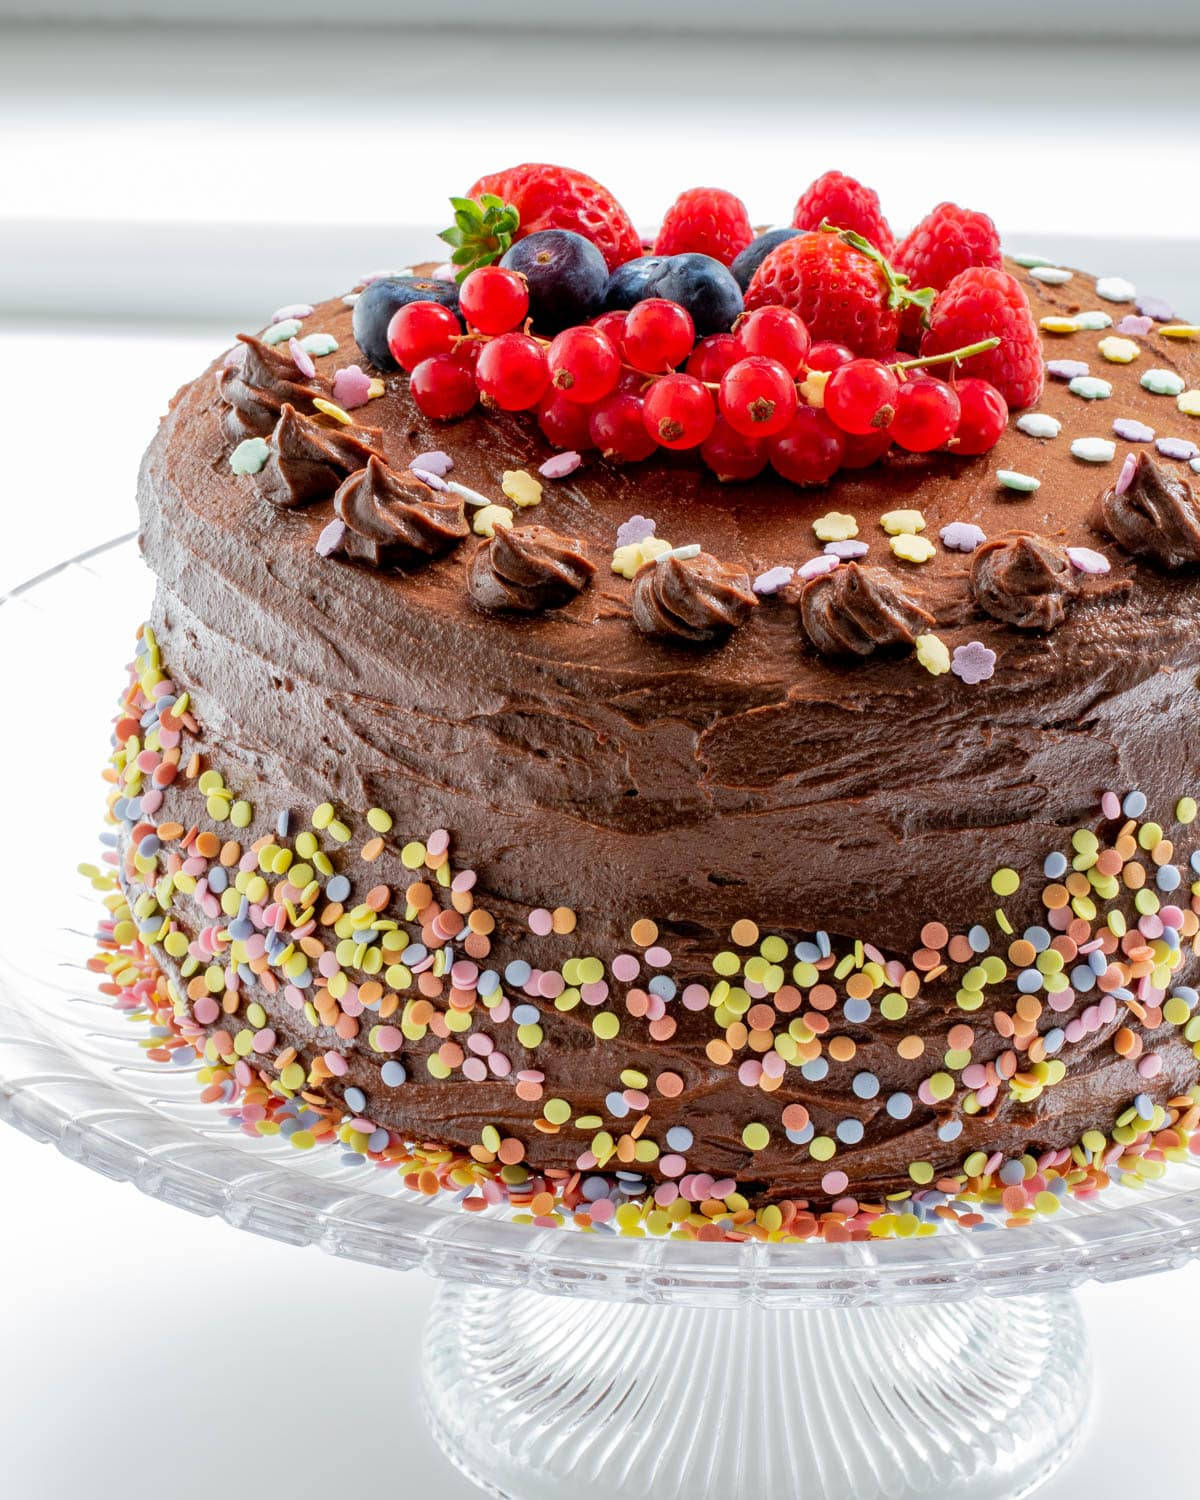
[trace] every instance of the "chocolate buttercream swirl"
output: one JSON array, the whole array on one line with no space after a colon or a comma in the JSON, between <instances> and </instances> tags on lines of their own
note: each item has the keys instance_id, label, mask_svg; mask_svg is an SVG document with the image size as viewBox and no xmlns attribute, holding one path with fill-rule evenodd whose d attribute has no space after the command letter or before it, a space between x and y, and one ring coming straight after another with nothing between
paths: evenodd
<instances>
[{"instance_id":1,"label":"chocolate buttercream swirl","mask_svg":"<svg viewBox=\"0 0 1200 1500\"><path fill-rule=\"evenodd\" d=\"M935 623L933 618L913 597L898 586L885 569L850 562L805 584L800 599L801 618L804 630L818 654L832 657L867 656L891 646L911 646L921 630Z\"/></svg>"},{"instance_id":2,"label":"chocolate buttercream swirl","mask_svg":"<svg viewBox=\"0 0 1200 1500\"><path fill-rule=\"evenodd\" d=\"M595 571L581 541L536 524L518 528L500 529L474 553L468 573L468 593L476 606L490 612L531 613L564 605L587 585Z\"/></svg>"},{"instance_id":3,"label":"chocolate buttercream swirl","mask_svg":"<svg viewBox=\"0 0 1200 1500\"><path fill-rule=\"evenodd\" d=\"M1078 591L1078 583L1064 548L1046 538L1026 533L1017 533L982 544L973 555L970 585L977 604L992 617L1019 628L1049 632L1064 620L1068 604Z\"/></svg>"},{"instance_id":4,"label":"chocolate buttercream swirl","mask_svg":"<svg viewBox=\"0 0 1200 1500\"><path fill-rule=\"evenodd\" d=\"M315 397L329 396L331 387L320 377L305 377L285 349L271 346L254 336L239 333L238 340L244 346L240 360L220 371L217 390L229 409L223 414L222 425L231 441L238 442L250 436L266 436L278 420L285 402L307 411Z\"/></svg>"},{"instance_id":5,"label":"chocolate buttercream swirl","mask_svg":"<svg viewBox=\"0 0 1200 1500\"><path fill-rule=\"evenodd\" d=\"M417 563L443 554L469 534L461 498L434 490L413 475L392 470L373 453L364 467L350 474L336 491L333 509L345 525L335 551L376 568Z\"/></svg>"},{"instance_id":6,"label":"chocolate buttercream swirl","mask_svg":"<svg viewBox=\"0 0 1200 1500\"><path fill-rule=\"evenodd\" d=\"M280 508L295 508L332 495L346 475L364 467L372 456L382 459L382 433L379 429L350 427L336 421L304 416L285 401L279 419L268 440L270 457L255 479L265 498Z\"/></svg>"},{"instance_id":7,"label":"chocolate buttercream swirl","mask_svg":"<svg viewBox=\"0 0 1200 1500\"><path fill-rule=\"evenodd\" d=\"M743 568L723 562L702 551L689 559L668 554L643 566L633 579L632 612L636 627L647 635L699 643L714 641L743 625L758 601L752 591L749 576Z\"/></svg>"},{"instance_id":8,"label":"chocolate buttercream swirl","mask_svg":"<svg viewBox=\"0 0 1200 1500\"><path fill-rule=\"evenodd\" d=\"M1176 570L1200 563L1200 514L1189 482L1167 473L1143 451L1132 458L1132 474L1126 468L1117 484L1105 492L1100 499L1096 526L1112 538L1123 550L1137 558L1151 560L1166 569Z\"/></svg>"}]
</instances>

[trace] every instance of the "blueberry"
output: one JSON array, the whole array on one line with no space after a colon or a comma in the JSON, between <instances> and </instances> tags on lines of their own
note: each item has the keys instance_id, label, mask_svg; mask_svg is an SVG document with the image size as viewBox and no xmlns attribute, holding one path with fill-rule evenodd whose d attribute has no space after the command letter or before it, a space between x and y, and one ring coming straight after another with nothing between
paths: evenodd
<instances>
[{"instance_id":1,"label":"blueberry","mask_svg":"<svg viewBox=\"0 0 1200 1500\"><path fill-rule=\"evenodd\" d=\"M729 331L743 309L742 290L727 267L713 258L696 252L667 257L663 265L650 277L648 295L676 301L690 312L698 336Z\"/></svg>"},{"instance_id":2,"label":"blueberry","mask_svg":"<svg viewBox=\"0 0 1200 1500\"><path fill-rule=\"evenodd\" d=\"M781 243L803 232L794 228L777 228L760 235L735 258L730 269L741 288L745 291L758 268L767 255Z\"/></svg>"},{"instance_id":3,"label":"blueberry","mask_svg":"<svg viewBox=\"0 0 1200 1500\"><path fill-rule=\"evenodd\" d=\"M607 267L602 254L590 240L575 232L558 228L533 233L514 244L502 258L501 266L524 275L529 289L530 315L534 329L543 335L554 335L568 327L583 323L599 310L607 277Z\"/></svg>"},{"instance_id":4,"label":"blueberry","mask_svg":"<svg viewBox=\"0 0 1200 1500\"><path fill-rule=\"evenodd\" d=\"M649 281L664 267L667 257L646 255L627 262L616 269L608 279L603 298L604 311L626 310L652 295L648 288Z\"/></svg>"},{"instance_id":5,"label":"blueberry","mask_svg":"<svg viewBox=\"0 0 1200 1500\"><path fill-rule=\"evenodd\" d=\"M354 305L352 323L354 337L359 349L370 364L382 371L389 372L398 368L387 346L387 327L394 313L401 307L415 301L435 301L458 311L458 288L454 283L413 276L379 278L368 285Z\"/></svg>"}]
</instances>

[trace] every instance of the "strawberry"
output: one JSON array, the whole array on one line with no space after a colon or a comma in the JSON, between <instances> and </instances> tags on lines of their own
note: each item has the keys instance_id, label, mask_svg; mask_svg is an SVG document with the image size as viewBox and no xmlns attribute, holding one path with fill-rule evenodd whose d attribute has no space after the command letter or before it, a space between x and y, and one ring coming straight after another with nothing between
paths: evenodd
<instances>
[{"instance_id":1,"label":"strawberry","mask_svg":"<svg viewBox=\"0 0 1200 1500\"><path fill-rule=\"evenodd\" d=\"M993 221L985 214L964 209L950 202L944 202L935 207L904 239L896 249L894 261L898 269L908 274L913 284L943 290L960 271L974 266L1002 269L1002 259L999 236Z\"/></svg>"},{"instance_id":2,"label":"strawberry","mask_svg":"<svg viewBox=\"0 0 1200 1500\"><path fill-rule=\"evenodd\" d=\"M517 209L521 221L513 237L518 240L535 232L551 228L571 230L592 241L602 253L610 271L642 254L641 240L625 210L607 189L583 172L541 163L526 163L479 179L466 196L477 201L482 194L493 194Z\"/></svg>"},{"instance_id":3,"label":"strawberry","mask_svg":"<svg viewBox=\"0 0 1200 1500\"><path fill-rule=\"evenodd\" d=\"M806 230L817 230L825 220L833 227L855 231L867 239L890 259L894 248L894 236L882 212L877 194L851 177L836 171L829 171L816 179L802 195L795 206L792 223L794 227Z\"/></svg>"},{"instance_id":4,"label":"strawberry","mask_svg":"<svg viewBox=\"0 0 1200 1500\"><path fill-rule=\"evenodd\" d=\"M1026 294L1016 279L1005 271L989 267L971 267L959 273L937 297L921 345L921 355L944 353L993 336L1001 339L997 348L966 358L959 367L962 374L991 382L1012 408L1031 406L1040 398L1045 381L1040 336Z\"/></svg>"},{"instance_id":5,"label":"strawberry","mask_svg":"<svg viewBox=\"0 0 1200 1500\"><path fill-rule=\"evenodd\" d=\"M897 276L880 252L854 231L804 233L777 246L761 263L745 294L745 310L775 305L793 308L805 322L814 341L847 344L856 354L873 357L896 348L901 313L907 306L931 300L932 294L908 292L905 278Z\"/></svg>"},{"instance_id":6,"label":"strawberry","mask_svg":"<svg viewBox=\"0 0 1200 1500\"><path fill-rule=\"evenodd\" d=\"M654 254L667 256L683 253L699 253L709 256L727 266L751 243L754 235L747 210L742 200L725 190L708 188L695 188L682 193L667 212L654 245Z\"/></svg>"}]
</instances>

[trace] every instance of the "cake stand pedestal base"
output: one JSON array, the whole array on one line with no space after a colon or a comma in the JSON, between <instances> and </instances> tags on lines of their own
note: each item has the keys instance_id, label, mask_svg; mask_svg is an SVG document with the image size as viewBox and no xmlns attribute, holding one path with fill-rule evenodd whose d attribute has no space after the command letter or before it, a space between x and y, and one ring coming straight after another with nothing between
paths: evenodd
<instances>
[{"instance_id":1,"label":"cake stand pedestal base","mask_svg":"<svg viewBox=\"0 0 1200 1500\"><path fill-rule=\"evenodd\" d=\"M587 1301L522 1290L484 1289L450 1282L438 1290L424 1349L424 1402L432 1430L448 1458L483 1491L506 1500L613 1500L617 1498L756 1500L1013 1500L1035 1489L1064 1462L1083 1426L1089 1387L1086 1339L1075 1300L1065 1294L803 1311Z\"/></svg>"}]
</instances>

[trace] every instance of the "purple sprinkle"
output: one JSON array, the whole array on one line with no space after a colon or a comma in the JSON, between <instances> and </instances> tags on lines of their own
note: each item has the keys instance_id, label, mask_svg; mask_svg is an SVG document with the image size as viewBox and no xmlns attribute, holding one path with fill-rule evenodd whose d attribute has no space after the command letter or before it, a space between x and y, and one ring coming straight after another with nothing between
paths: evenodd
<instances>
[{"instance_id":1,"label":"purple sprinkle","mask_svg":"<svg viewBox=\"0 0 1200 1500\"><path fill-rule=\"evenodd\" d=\"M336 372L333 379L333 399L346 410L353 410L368 403L371 380L357 364L352 364Z\"/></svg>"},{"instance_id":2,"label":"purple sprinkle","mask_svg":"<svg viewBox=\"0 0 1200 1500\"><path fill-rule=\"evenodd\" d=\"M288 340L289 352L298 370L307 378L314 378L316 374L315 366L310 356L294 336Z\"/></svg>"},{"instance_id":3,"label":"purple sprinkle","mask_svg":"<svg viewBox=\"0 0 1200 1500\"><path fill-rule=\"evenodd\" d=\"M1056 359L1047 362L1046 367L1047 372L1051 377L1059 380L1068 381L1088 374L1089 368L1086 362L1076 360Z\"/></svg>"},{"instance_id":4,"label":"purple sprinkle","mask_svg":"<svg viewBox=\"0 0 1200 1500\"><path fill-rule=\"evenodd\" d=\"M1119 497L1127 492L1137 471L1137 457L1131 453L1126 455L1119 478L1115 487L1115 495Z\"/></svg>"},{"instance_id":5,"label":"purple sprinkle","mask_svg":"<svg viewBox=\"0 0 1200 1500\"><path fill-rule=\"evenodd\" d=\"M539 468L538 472L544 477L551 479L557 479L564 478L573 473L582 465L581 455L573 450L567 450L554 455L543 463Z\"/></svg>"},{"instance_id":6,"label":"purple sprinkle","mask_svg":"<svg viewBox=\"0 0 1200 1500\"><path fill-rule=\"evenodd\" d=\"M1066 547L1066 554L1072 565L1081 573L1092 575L1103 575L1110 572L1111 565L1109 561L1101 552L1085 547Z\"/></svg>"},{"instance_id":7,"label":"purple sprinkle","mask_svg":"<svg viewBox=\"0 0 1200 1500\"><path fill-rule=\"evenodd\" d=\"M826 544L823 549L825 553L846 561L858 559L867 555L869 551L869 544L865 541L854 539L833 541Z\"/></svg>"},{"instance_id":8,"label":"purple sprinkle","mask_svg":"<svg viewBox=\"0 0 1200 1500\"><path fill-rule=\"evenodd\" d=\"M1126 315L1116 326L1115 333L1141 337L1150 333L1154 326L1154 318L1145 316Z\"/></svg>"},{"instance_id":9,"label":"purple sprinkle","mask_svg":"<svg viewBox=\"0 0 1200 1500\"><path fill-rule=\"evenodd\" d=\"M940 535L944 547L949 550L969 553L975 550L986 541L986 536L982 529L973 523L953 522L941 528Z\"/></svg>"},{"instance_id":10,"label":"purple sprinkle","mask_svg":"<svg viewBox=\"0 0 1200 1500\"><path fill-rule=\"evenodd\" d=\"M979 641L972 641L964 645L956 647L953 653L951 664L951 671L967 684L973 685L991 678L994 674L996 652Z\"/></svg>"},{"instance_id":11,"label":"purple sprinkle","mask_svg":"<svg viewBox=\"0 0 1200 1500\"><path fill-rule=\"evenodd\" d=\"M440 491L448 490L448 486L441 476L430 470L412 464L410 471L413 475L432 489Z\"/></svg>"},{"instance_id":12,"label":"purple sprinkle","mask_svg":"<svg viewBox=\"0 0 1200 1500\"><path fill-rule=\"evenodd\" d=\"M1171 305L1163 299L1152 296L1142 296L1137 299L1137 308L1140 313L1158 322L1173 322L1177 315Z\"/></svg>"},{"instance_id":13,"label":"purple sprinkle","mask_svg":"<svg viewBox=\"0 0 1200 1500\"><path fill-rule=\"evenodd\" d=\"M794 569L789 565L778 565L769 569L756 577L752 585L754 593L764 596L773 594L792 580Z\"/></svg>"},{"instance_id":14,"label":"purple sprinkle","mask_svg":"<svg viewBox=\"0 0 1200 1500\"><path fill-rule=\"evenodd\" d=\"M840 558L824 553L805 562L798 570L798 576L806 580L814 579L835 571L840 565Z\"/></svg>"},{"instance_id":15,"label":"purple sprinkle","mask_svg":"<svg viewBox=\"0 0 1200 1500\"><path fill-rule=\"evenodd\" d=\"M1114 421L1112 429L1115 435L1125 441L1147 443L1155 440L1155 430L1138 420L1121 418Z\"/></svg>"},{"instance_id":16,"label":"purple sprinkle","mask_svg":"<svg viewBox=\"0 0 1200 1500\"><path fill-rule=\"evenodd\" d=\"M1176 438L1158 438L1156 445L1158 451L1163 457L1188 461L1200 454L1200 449L1193 441Z\"/></svg>"},{"instance_id":17,"label":"purple sprinkle","mask_svg":"<svg viewBox=\"0 0 1200 1500\"><path fill-rule=\"evenodd\" d=\"M656 528L655 521L636 513L618 527L616 541L617 547L636 544L655 534Z\"/></svg>"},{"instance_id":18,"label":"purple sprinkle","mask_svg":"<svg viewBox=\"0 0 1200 1500\"><path fill-rule=\"evenodd\" d=\"M276 310L271 317L272 324L294 318L301 319L312 315L314 309L312 305L305 303L297 303L284 306Z\"/></svg>"},{"instance_id":19,"label":"purple sprinkle","mask_svg":"<svg viewBox=\"0 0 1200 1500\"><path fill-rule=\"evenodd\" d=\"M454 467L454 462L451 456L440 450L433 450L416 455L411 461L410 468L418 468L442 477Z\"/></svg>"},{"instance_id":20,"label":"purple sprinkle","mask_svg":"<svg viewBox=\"0 0 1200 1500\"><path fill-rule=\"evenodd\" d=\"M345 524L340 518L335 518L328 523L322 531L315 545L315 552L322 557L326 557L336 551L341 544L346 530Z\"/></svg>"}]
</instances>

